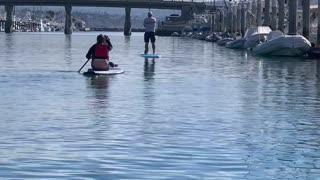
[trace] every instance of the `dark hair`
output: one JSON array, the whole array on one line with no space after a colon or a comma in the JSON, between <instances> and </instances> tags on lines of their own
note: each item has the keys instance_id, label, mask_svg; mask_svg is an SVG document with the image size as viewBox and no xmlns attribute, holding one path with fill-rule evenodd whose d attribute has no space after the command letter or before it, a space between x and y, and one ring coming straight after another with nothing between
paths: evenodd
<instances>
[{"instance_id":1,"label":"dark hair","mask_svg":"<svg viewBox=\"0 0 320 180\"><path fill-rule=\"evenodd\" d=\"M104 39L106 43L110 41L109 37L106 35L104 35Z\"/></svg>"},{"instance_id":2,"label":"dark hair","mask_svg":"<svg viewBox=\"0 0 320 180\"><path fill-rule=\"evenodd\" d=\"M101 34L97 36L97 44L101 44L104 43L104 36Z\"/></svg>"}]
</instances>

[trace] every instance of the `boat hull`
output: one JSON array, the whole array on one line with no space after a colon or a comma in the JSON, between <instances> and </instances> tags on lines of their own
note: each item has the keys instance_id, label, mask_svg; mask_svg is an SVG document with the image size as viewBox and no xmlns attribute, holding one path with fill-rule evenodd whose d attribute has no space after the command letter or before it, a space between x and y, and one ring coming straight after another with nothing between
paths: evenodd
<instances>
[{"instance_id":1,"label":"boat hull","mask_svg":"<svg viewBox=\"0 0 320 180\"><path fill-rule=\"evenodd\" d=\"M288 35L280 37L279 37L263 43L257 46L257 47L253 49L253 53L257 55L281 56L285 56L296 57L302 56L309 52L311 45L311 43L301 35Z\"/></svg>"}]
</instances>

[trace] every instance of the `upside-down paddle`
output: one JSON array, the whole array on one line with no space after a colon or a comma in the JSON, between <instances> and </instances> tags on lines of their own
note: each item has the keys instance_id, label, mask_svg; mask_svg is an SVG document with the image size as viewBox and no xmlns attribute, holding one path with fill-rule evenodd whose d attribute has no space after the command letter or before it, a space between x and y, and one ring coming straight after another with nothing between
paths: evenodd
<instances>
[{"instance_id":1,"label":"upside-down paddle","mask_svg":"<svg viewBox=\"0 0 320 180\"><path fill-rule=\"evenodd\" d=\"M79 74L80 72L83 68L88 62L90 59L88 59L78 71Z\"/></svg>"}]
</instances>

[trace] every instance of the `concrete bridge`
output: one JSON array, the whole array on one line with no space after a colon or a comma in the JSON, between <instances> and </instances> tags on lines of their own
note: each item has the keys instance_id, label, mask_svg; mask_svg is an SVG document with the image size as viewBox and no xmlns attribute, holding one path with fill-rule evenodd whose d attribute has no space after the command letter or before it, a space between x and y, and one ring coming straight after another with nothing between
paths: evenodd
<instances>
[{"instance_id":1,"label":"concrete bridge","mask_svg":"<svg viewBox=\"0 0 320 180\"><path fill-rule=\"evenodd\" d=\"M124 35L131 35L131 8L164 9L172 9L181 10L181 16L187 18L191 18L193 13L202 12L207 8L206 4L203 2L197 2L194 0L0 0L0 5L6 6L5 7L7 14L5 25L5 33L12 33L13 19L13 7L16 6L65 6L66 15L65 24L65 34L72 34L72 18L71 14L72 10L72 6L97 7L125 7L125 14Z\"/></svg>"}]
</instances>

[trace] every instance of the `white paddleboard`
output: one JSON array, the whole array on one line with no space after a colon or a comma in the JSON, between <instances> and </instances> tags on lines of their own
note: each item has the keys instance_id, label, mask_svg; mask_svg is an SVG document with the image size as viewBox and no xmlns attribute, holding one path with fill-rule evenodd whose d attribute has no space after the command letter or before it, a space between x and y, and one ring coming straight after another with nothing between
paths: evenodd
<instances>
[{"instance_id":1,"label":"white paddleboard","mask_svg":"<svg viewBox=\"0 0 320 180\"><path fill-rule=\"evenodd\" d=\"M115 67L111 68L107 71L95 71L91 69L87 69L89 70L83 74L86 75L111 75L120 74L124 73L124 70L118 67Z\"/></svg>"},{"instance_id":2,"label":"white paddleboard","mask_svg":"<svg viewBox=\"0 0 320 180\"><path fill-rule=\"evenodd\" d=\"M162 56L159 54L140 54L140 56L147 58L159 58Z\"/></svg>"}]
</instances>

